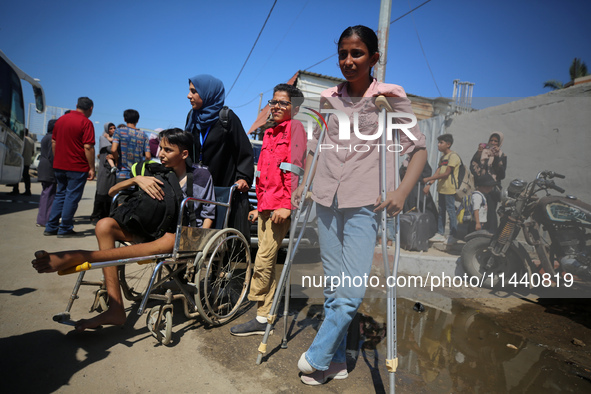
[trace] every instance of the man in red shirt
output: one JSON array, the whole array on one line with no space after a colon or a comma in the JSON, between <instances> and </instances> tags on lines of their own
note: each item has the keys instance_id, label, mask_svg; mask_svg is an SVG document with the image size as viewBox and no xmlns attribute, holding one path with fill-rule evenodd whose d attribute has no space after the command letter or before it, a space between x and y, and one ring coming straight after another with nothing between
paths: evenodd
<instances>
[{"instance_id":1,"label":"man in red shirt","mask_svg":"<svg viewBox=\"0 0 591 394\"><path fill-rule=\"evenodd\" d=\"M53 165L57 184L57 189L50 216L45 228L44 236L56 235L60 238L83 237L84 233L78 233L73 230L73 219L83 192L86 181L94 179L95 173L95 152L94 148L95 140L94 126L88 118L93 114L93 101L87 97L79 97L75 112L71 111L58 119L55 124L52 137L52 148L54 155Z\"/></svg>"},{"instance_id":2,"label":"man in red shirt","mask_svg":"<svg viewBox=\"0 0 591 394\"><path fill-rule=\"evenodd\" d=\"M291 119L298 111L304 99L301 91L292 85L280 84L275 87L273 98L269 103L275 127L267 129L264 135L262 148L257 167L259 174L256 182L257 210L251 211L249 217L252 222L258 219L258 233L259 243L248 297L250 301L257 301L257 318L231 328L231 334L237 336L264 334L276 287L275 270L277 255L283 239L289 229L292 205L291 200L291 193L297 186L297 176L280 168L281 163L288 163L302 168L306 146L306 133L300 121Z\"/></svg>"}]
</instances>

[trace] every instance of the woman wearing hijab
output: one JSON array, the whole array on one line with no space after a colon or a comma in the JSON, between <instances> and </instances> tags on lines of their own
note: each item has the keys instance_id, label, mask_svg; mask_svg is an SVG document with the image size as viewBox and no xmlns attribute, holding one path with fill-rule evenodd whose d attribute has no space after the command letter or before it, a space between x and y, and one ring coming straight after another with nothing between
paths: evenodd
<instances>
[{"instance_id":1,"label":"woman wearing hijab","mask_svg":"<svg viewBox=\"0 0 591 394\"><path fill-rule=\"evenodd\" d=\"M195 148L193 156L195 163L207 167L211 174L215 186L229 187L237 183L239 194L234 203L234 211L230 218L230 226L240 230L250 240L250 225L247 218L249 209L248 192L254 177L254 156L252 147L238 116L232 110L226 110L220 118L220 112L224 107L225 93L224 84L218 79L208 74L201 74L189 79L189 85L190 91L187 97L190 101L192 108L188 115L185 130L192 132L194 136Z\"/></svg>"},{"instance_id":2,"label":"woman wearing hijab","mask_svg":"<svg viewBox=\"0 0 591 394\"><path fill-rule=\"evenodd\" d=\"M470 169L475 178L488 174L492 176L496 183L496 185L491 192L486 195L488 208L487 219L487 230L493 234L496 230L498 225L497 214L497 205L501 198L501 182L505 177L507 162L507 157L500 149L504 138L503 133L497 131L492 133L489 138L488 144L480 143L478 149L471 161Z\"/></svg>"}]
</instances>

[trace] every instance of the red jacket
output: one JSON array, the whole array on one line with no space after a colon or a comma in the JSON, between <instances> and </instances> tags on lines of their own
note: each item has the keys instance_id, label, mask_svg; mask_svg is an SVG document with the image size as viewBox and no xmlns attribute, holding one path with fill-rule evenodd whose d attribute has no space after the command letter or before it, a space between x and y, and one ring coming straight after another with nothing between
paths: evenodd
<instances>
[{"instance_id":1,"label":"red jacket","mask_svg":"<svg viewBox=\"0 0 591 394\"><path fill-rule=\"evenodd\" d=\"M286 162L304 168L304 156L306 152L306 133L301 121L289 119L273 128L267 129L264 134L263 143L257 166L257 170L261 173L256 180L256 191L258 203L257 208L259 212L281 208L292 209L291 200L291 194L298 184L298 176L290 172L285 172L279 168L281 163Z\"/></svg>"}]
</instances>

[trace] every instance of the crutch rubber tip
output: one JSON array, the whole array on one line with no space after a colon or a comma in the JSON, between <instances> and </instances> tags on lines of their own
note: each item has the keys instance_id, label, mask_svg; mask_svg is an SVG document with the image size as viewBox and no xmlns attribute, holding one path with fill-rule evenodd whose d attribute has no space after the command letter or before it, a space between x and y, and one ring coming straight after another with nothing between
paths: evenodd
<instances>
[{"instance_id":1,"label":"crutch rubber tip","mask_svg":"<svg viewBox=\"0 0 591 394\"><path fill-rule=\"evenodd\" d=\"M60 322L66 320L70 320L70 314L66 312L62 312L53 316L53 321Z\"/></svg>"},{"instance_id":2,"label":"crutch rubber tip","mask_svg":"<svg viewBox=\"0 0 591 394\"><path fill-rule=\"evenodd\" d=\"M396 359L387 359L386 361L386 365L388 372L395 372L397 368L398 364L398 358L394 358Z\"/></svg>"}]
</instances>

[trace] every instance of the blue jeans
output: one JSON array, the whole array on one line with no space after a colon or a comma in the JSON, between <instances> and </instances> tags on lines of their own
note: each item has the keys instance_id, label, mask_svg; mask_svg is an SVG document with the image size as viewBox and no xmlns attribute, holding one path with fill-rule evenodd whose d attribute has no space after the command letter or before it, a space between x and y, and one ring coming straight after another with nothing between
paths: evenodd
<instances>
[{"instance_id":1,"label":"blue jeans","mask_svg":"<svg viewBox=\"0 0 591 394\"><path fill-rule=\"evenodd\" d=\"M387 240L391 241L395 241L396 236L395 223L395 218L393 217L387 217L386 223L387 233ZM381 240L382 234L382 227L381 222L380 220L377 237Z\"/></svg>"},{"instance_id":2,"label":"blue jeans","mask_svg":"<svg viewBox=\"0 0 591 394\"><path fill-rule=\"evenodd\" d=\"M341 285L335 289L325 288L324 319L313 342L306 353L306 358L310 365L319 370L327 370L331 362L341 363L346 362L346 336L347 330L362 301L366 288L353 279L369 276L372 263L378 223L372 206L339 209L336 200L330 208L317 204L318 227L321 257L325 276L341 279ZM351 285L348 285L346 278L351 279Z\"/></svg>"},{"instance_id":3,"label":"blue jeans","mask_svg":"<svg viewBox=\"0 0 591 394\"><path fill-rule=\"evenodd\" d=\"M438 233L443 235L445 230L446 216L446 211L449 216L450 220L450 235L454 236L456 233L457 225L457 221L455 203L455 195L438 194Z\"/></svg>"},{"instance_id":4,"label":"blue jeans","mask_svg":"<svg viewBox=\"0 0 591 394\"><path fill-rule=\"evenodd\" d=\"M55 175L57 182L57 189L49 218L49 220L46 225L46 231L52 232L57 230L59 234L64 234L73 230L74 216L83 193L84 187L88 176L87 172L68 171L55 169ZM59 222L61 216L61 225Z\"/></svg>"}]
</instances>

